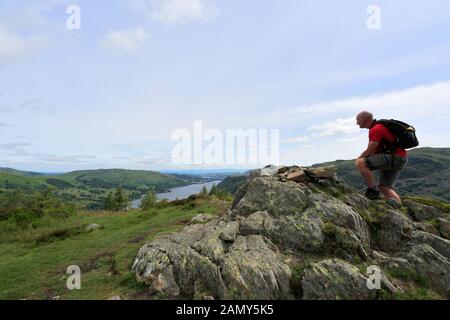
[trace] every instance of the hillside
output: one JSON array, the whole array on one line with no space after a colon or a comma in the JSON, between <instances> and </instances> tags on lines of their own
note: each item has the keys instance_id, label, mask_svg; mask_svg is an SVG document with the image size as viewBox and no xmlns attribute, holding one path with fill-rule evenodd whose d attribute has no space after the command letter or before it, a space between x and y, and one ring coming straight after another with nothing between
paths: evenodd
<instances>
[{"instance_id":1,"label":"hillside","mask_svg":"<svg viewBox=\"0 0 450 320\"><path fill-rule=\"evenodd\" d=\"M115 188L122 187L129 195L132 200L151 190L157 192L164 192L171 188L204 181L200 178L187 175L179 176L159 173L154 171L111 169L76 171L63 174L47 175L10 169L1 168L0 171L0 190L21 190L29 193L50 188L54 188L60 198L66 201L75 203L82 207L90 209L97 209L102 207L103 200L110 191Z\"/></svg>"},{"instance_id":2,"label":"hillside","mask_svg":"<svg viewBox=\"0 0 450 320\"><path fill-rule=\"evenodd\" d=\"M417 148L408 152L409 156L409 163L401 173L397 183L397 187L400 194L405 195L414 195L423 196L450 201L450 148ZM354 160L339 160L313 165L318 166L333 165L337 166L337 174L343 181L351 186L361 190L365 188L363 181L359 174L355 169L354 164ZM229 192L234 192L243 182L244 178L229 177L217 186Z\"/></svg>"},{"instance_id":3,"label":"hillside","mask_svg":"<svg viewBox=\"0 0 450 320\"><path fill-rule=\"evenodd\" d=\"M131 261L140 245L164 233L178 231L195 216L200 213L220 214L229 203L214 199L204 200L199 199L185 205L168 205L162 208L145 211L137 210L129 210L121 213L104 211L89 212L80 211L62 219L55 217L45 217L38 221L33 228L23 229L16 225L13 220L0 220L0 294L0 300L9 299L56 300L105 299L119 295L124 299L149 299L149 294L145 287L138 283L130 270ZM67 277L66 268L71 265L79 265L82 272L82 285L80 290L68 290L66 286ZM101 227L93 231L87 227L95 223Z\"/></svg>"}]
</instances>

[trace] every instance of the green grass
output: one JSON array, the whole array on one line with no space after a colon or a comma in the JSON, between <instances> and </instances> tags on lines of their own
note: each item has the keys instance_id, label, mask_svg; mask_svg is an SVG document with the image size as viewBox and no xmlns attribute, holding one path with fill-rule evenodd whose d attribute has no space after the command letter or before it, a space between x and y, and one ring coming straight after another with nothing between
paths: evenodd
<instances>
[{"instance_id":1,"label":"green grass","mask_svg":"<svg viewBox=\"0 0 450 320\"><path fill-rule=\"evenodd\" d=\"M412 281L421 287L428 288L432 287L431 286L428 279L425 277L418 274L414 269L410 268L405 268L398 267L394 268L388 268L384 271L392 277L406 281Z\"/></svg>"},{"instance_id":2,"label":"green grass","mask_svg":"<svg viewBox=\"0 0 450 320\"><path fill-rule=\"evenodd\" d=\"M403 198L405 199L412 200L412 201L426 205L428 205L434 207L444 213L450 214L450 202L435 199L422 197L416 196L407 196Z\"/></svg>"},{"instance_id":3,"label":"green grass","mask_svg":"<svg viewBox=\"0 0 450 320\"><path fill-rule=\"evenodd\" d=\"M214 214L224 211L224 203L216 200L197 200L195 207L170 206L162 209L152 209L148 211L131 210L126 212L80 212L64 220L43 219L35 230L21 230L11 221L0 221L0 299L50 299L55 296L59 296L63 299L105 299L118 294L124 299L144 299L149 297L144 286L136 281L131 271L132 262L139 248L147 241L163 233L180 230L192 217L201 212ZM81 267L81 290L66 290L67 275L66 270L69 265L77 265ZM104 228L88 233L84 230L85 226L92 223L99 224Z\"/></svg>"},{"instance_id":4,"label":"green grass","mask_svg":"<svg viewBox=\"0 0 450 320\"><path fill-rule=\"evenodd\" d=\"M387 296L386 299L393 300L438 300L443 299L437 295L429 290L430 289L422 288L410 288L412 289L405 290L402 292L395 293Z\"/></svg>"}]
</instances>

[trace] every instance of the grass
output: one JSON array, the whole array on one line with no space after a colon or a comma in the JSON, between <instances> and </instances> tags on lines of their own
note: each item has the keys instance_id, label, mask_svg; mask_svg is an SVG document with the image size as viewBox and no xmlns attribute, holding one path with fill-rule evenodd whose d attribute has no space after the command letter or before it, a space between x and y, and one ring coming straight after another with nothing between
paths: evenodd
<instances>
[{"instance_id":1,"label":"grass","mask_svg":"<svg viewBox=\"0 0 450 320\"><path fill-rule=\"evenodd\" d=\"M403 198L406 199L411 200L413 201L421 204L428 205L434 207L444 213L450 214L450 202L429 198L422 197L416 196L407 196Z\"/></svg>"},{"instance_id":2,"label":"grass","mask_svg":"<svg viewBox=\"0 0 450 320\"><path fill-rule=\"evenodd\" d=\"M133 260L138 250L145 242L165 233L180 230L193 217L199 213L208 213L215 214L224 212L227 203L216 200L196 200L195 206L174 206L146 211L132 210L125 212L79 212L65 219L43 219L35 229L21 230L11 221L0 221L0 299L50 299L58 295L62 299L105 299L119 294L123 299L145 299L152 298L147 292L145 286L137 282L131 270ZM70 265L78 265L81 269L81 290L67 290L66 285L67 278L71 275L65 272ZM101 230L86 232L84 227L92 223L96 223L102 226Z\"/></svg>"},{"instance_id":3,"label":"grass","mask_svg":"<svg viewBox=\"0 0 450 320\"><path fill-rule=\"evenodd\" d=\"M429 290L430 289L422 288L410 288L410 289L399 292L390 295L385 299L394 300L438 300L443 299L437 295Z\"/></svg>"},{"instance_id":4,"label":"grass","mask_svg":"<svg viewBox=\"0 0 450 320\"><path fill-rule=\"evenodd\" d=\"M405 281L411 281L423 288L430 288L431 286L428 279L420 275L413 269L412 268L392 267L393 268L388 268L385 270L387 274L389 274L391 277Z\"/></svg>"}]
</instances>

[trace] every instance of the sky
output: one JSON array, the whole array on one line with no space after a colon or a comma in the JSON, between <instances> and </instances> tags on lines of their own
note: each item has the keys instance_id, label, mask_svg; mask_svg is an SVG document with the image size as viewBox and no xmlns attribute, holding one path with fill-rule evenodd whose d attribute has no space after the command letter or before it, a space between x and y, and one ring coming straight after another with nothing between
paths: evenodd
<instances>
[{"instance_id":1,"label":"sky","mask_svg":"<svg viewBox=\"0 0 450 320\"><path fill-rule=\"evenodd\" d=\"M394 118L410 123L416 128L422 147L450 147L450 2L446 0L413 1L291 0L120 0L113 1L71 0L0 0L0 166L33 171L58 172L83 169L114 168L157 170L223 167L218 165L202 163L181 165L174 162L171 153L176 144L171 137L179 128L193 132L195 121L200 121L205 129L215 129L225 132L229 129L279 130L279 162L283 164L309 165L320 162L356 158L367 147L367 131L356 126L355 116L359 111L369 110L378 118ZM246 167L229 162L225 167Z\"/></svg>"}]
</instances>

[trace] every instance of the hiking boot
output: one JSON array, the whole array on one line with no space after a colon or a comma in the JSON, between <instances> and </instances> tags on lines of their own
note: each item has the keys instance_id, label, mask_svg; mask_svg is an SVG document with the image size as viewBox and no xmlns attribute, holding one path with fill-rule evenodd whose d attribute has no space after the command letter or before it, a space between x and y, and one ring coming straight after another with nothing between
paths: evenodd
<instances>
[{"instance_id":1,"label":"hiking boot","mask_svg":"<svg viewBox=\"0 0 450 320\"><path fill-rule=\"evenodd\" d=\"M375 200L380 199L380 195L379 191L371 188L368 188L365 194L366 197L371 200Z\"/></svg>"},{"instance_id":2,"label":"hiking boot","mask_svg":"<svg viewBox=\"0 0 450 320\"><path fill-rule=\"evenodd\" d=\"M386 201L386 203L392 207L392 208L397 209L401 208L402 205L397 200L393 198L388 198Z\"/></svg>"}]
</instances>

